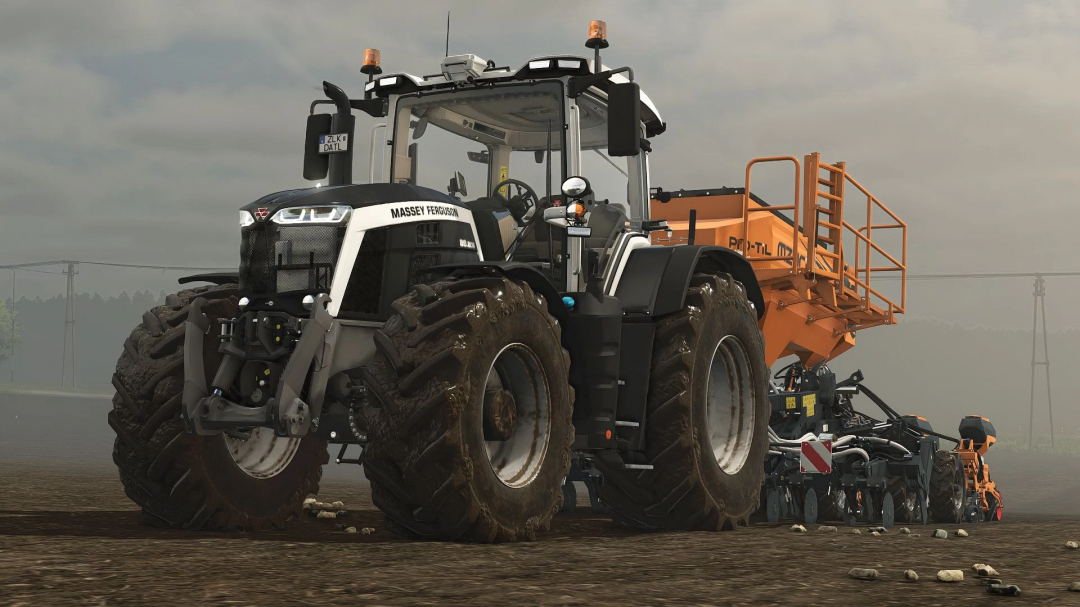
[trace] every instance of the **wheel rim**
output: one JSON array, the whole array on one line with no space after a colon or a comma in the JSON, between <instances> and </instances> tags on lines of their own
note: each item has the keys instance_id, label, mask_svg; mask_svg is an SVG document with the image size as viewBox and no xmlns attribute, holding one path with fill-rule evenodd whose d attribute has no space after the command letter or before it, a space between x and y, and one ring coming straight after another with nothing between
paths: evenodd
<instances>
[{"instance_id":1,"label":"wheel rim","mask_svg":"<svg viewBox=\"0 0 1080 607\"><path fill-rule=\"evenodd\" d=\"M550 407L546 379L538 359L531 349L521 343L513 343L506 346L497 354L488 372L485 396L500 390L508 391L513 396L516 414L513 431L506 441L485 440L485 452L491 469L503 484L512 488L521 488L530 484L539 474L548 449L551 432Z\"/></svg>"},{"instance_id":2,"label":"wheel rim","mask_svg":"<svg viewBox=\"0 0 1080 607\"><path fill-rule=\"evenodd\" d=\"M223 435L228 450L238 468L251 477L263 479L274 477L288 467L296 453L301 439L295 438L279 437L269 428L256 427L252 429L247 438L235 438L226 434Z\"/></svg>"},{"instance_id":3,"label":"wheel rim","mask_svg":"<svg viewBox=\"0 0 1080 607\"><path fill-rule=\"evenodd\" d=\"M723 472L730 475L739 472L747 461L752 444L755 415L755 387L748 355L744 346L736 337L729 335L722 339L714 351L710 364L707 385L707 404L706 408L708 435L714 458Z\"/></svg>"}]
</instances>

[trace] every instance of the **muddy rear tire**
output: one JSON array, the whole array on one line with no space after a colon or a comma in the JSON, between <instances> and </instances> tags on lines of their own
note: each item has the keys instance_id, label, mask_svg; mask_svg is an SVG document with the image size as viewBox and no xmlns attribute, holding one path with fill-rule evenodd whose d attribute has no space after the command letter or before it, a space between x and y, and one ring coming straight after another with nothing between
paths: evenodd
<instances>
[{"instance_id":1,"label":"muddy rear tire","mask_svg":"<svg viewBox=\"0 0 1080 607\"><path fill-rule=\"evenodd\" d=\"M602 500L611 506L614 522L635 528L677 530L722 530L745 524L758 505L763 477L769 407L763 341L756 315L741 286L731 277L700 274L693 276L683 310L657 320L646 408L646 461L653 469L628 469L596 459L596 465L605 477Z\"/></svg>"},{"instance_id":2,"label":"muddy rear tire","mask_svg":"<svg viewBox=\"0 0 1080 607\"><path fill-rule=\"evenodd\" d=\"M197 436L187 434L180 416L183 374L184 324L196 298L206 300L202 311L212 320L236 316L236 285L188 289L168 297L167 304L148 311L125 343L112 380L117 392L107 420L116 433L113 455L126 495L142 508L144 521L152 526L238 530L254 530L283 527L288 520L301 512L303 499L318 491L322 465L329 460L325 441L310 435L274 452L292 457L286 462L283 456L280 467L252 467L250 473L240 468L230 450L241 450L249 443L225 439L225 435ZM212 330L203 342L208 384L219 364L218 339ZM268 433L267 442L275 440Z\"/></svg>"},{"instance_id":3,"label":"muddy rear tire","mask_svg":"<svg viewBox=\"0 0 1080 607\"><path fill-rule=\"evenodd\" d=\"M418 286L393 304L394 314L375 335L376 355L363 374L369 393L368 423L370 444L365 450L364 472L371 482L373 502L385 513L390 529L407 537L436 540L490 542L533 539L539 531L548 529L553 514L563 506L562 483L571 465L573 389L569 385L569 356L561 342L561 326L548 311L546 301L525 283L497 277L475 277Z\"/></svg>"},{"instance_id":4,"label":"muddy rear tire","mask_svg":"<svg viewBox=\"0 0 1080 607\"><path fill-rule=\"evenodd\" d=\"M952 452L939 450L933 456L933 467L930 481L929 508L931 520L937 523L961 523L964 519L966 499L966 481L960 456Z\"/></svg>"}]
</instances>

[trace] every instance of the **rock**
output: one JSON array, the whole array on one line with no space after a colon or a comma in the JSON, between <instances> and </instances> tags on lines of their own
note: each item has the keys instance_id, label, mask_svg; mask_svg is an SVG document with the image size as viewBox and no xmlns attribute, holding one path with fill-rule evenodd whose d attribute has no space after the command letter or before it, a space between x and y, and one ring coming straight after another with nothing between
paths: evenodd
<instances>
[{"instance_id":1,"label":"rock","mask_svg":"<svg viewBox=\"0 0 1080 607\"><path fill-rule=\"evenodd\" d=\"M918 581L919 577L917 573L913 570L908 570L904 571L904 576L906 580L913 581Z\"/></svg>"},{"instance_id":2,"label":"rock","mask_svg":"<svg viewBox=\"0 0 1080 607\"><path fill-rule=\"evenodd\" d=\"M1080 542L1074 541L1070 541L1066 542L1065 547L1069 549L1080 549Z\"/></svg>"},{"instance_id":3,"label":"rock","mask_svg":"<svg viewBox=\"0 0 1080 607\"><path fill-rule=\"evenodd\" d=\"M854 568L849 571L848 575L850 578L862 580L876 580L879 576L877 569Z\"/></svg>"},{"instance_id":4,"label":"rock","mask_svg":"<svg viewBox=\"0 0 1080 607\"><path fill-rule=\"evenodd\" d=\"M972 570L974 571L978 571L978 570L986 567L986 565L981 563L977 563L972 565Z\"/></svg>"},{"instance_id":5,"label":"rock","mask_svg":"<svg viewBox=\"0 0 1080 607\"><path fill-rule=\"evenodd\" d=\"M827 526L823 525L818 528L819 533L820 532L835 532L837 531L837 527L833 526Z\"/></svg>"},{"instance_id":6,"label":"rock","mask_svg":"<svg viewBox=\"0 0 1080 607\"><path fill-rule=\"evenodd\" d=\"M871 536L875 536L876 537L881 535L882 534L877 531L871 531L870 534Z\"/></svg>"},{"instance_id":7,"label":"rock","mask_svg":"<svg viewBox=\"0 0 1080 607\"><path fill-rule=\"evenodd\" d=\"M345 530L347 526L343 524L338 524L333 526L336 531L343 531Z\"/></svg>"},{"instance_id":8,"label":"rock","mask_svg":"<svg viewBox=\"0 0 1080 607\"><path fill-rule=\"evenodd\" d=\"M344 503L340 501L335 501L330 504L332 508L340 509L344 509L345 507Z\"/></svg>"},{"instance_id":9,"label":"rock","mask_svg":"<svg viewBox=\"0 0 1080 607\"><path fill-rule=\"evenodd\" d=\"M855 534L861 534L861 532L860 530L856 528L857 529L852 529L852 533Z\"/></svg>"},{"instance_id":10,"label":"rock","mask_svg":"<svg viewBox=\"0 0 1080 607\"><path fill-rule=\"evenodd\" d=\"M962 570L940 570L937 574L937 580L941 582L958 582L963 581L964 575Z\"/></svg>"},{"instance_id":11,"label":"rock","mask_svg":"<svg viewBox=\"0 0 1080 607\"><path fill-rule=\"evenodd\" d=\"M945 539L948 537L948 533L942 529L937 529L932 533L931 537L939 539Z\"/></svg>"},{"instance_id":12,"label":"rock","mask_svg":"<svg viewBox=\"0 0 1080 607\"><path fill-rule=\"evenodd\" d=\"M375 533L375 529L370 527L363 527L360 532L365 535L370 535Z\"/></svg>"},{"instance_id":13,"label":"rock","mask_svg":"<svg viewBox=\"0 0 1080 607\"><path fill-rule=\"evenodd\" d=\"M1069 591L1080 592L1080 582L1073 582L1068 588Z\"/></svg>"},{"instance_id":14,"label":"rock","mask_svg":"<svg viewBox=\"0 0 1080 607\"><path fill-rule=\"evenodd\" d=\"M911 533L910 532L909 537L921 537L921 534L919 533Z\"/></svg>"},{"instance_id":15,"label":"rock","mask_svg":"<svg viewBox=\"0 0 1080 607\"><path fill-rule=\"evenodd\" d=\"M328 504L322 502L316 501L312 503L311 507L316 509L323 510L327 510L332 507Z\"/></svg>"},{"instance_id":16,"label":"rock","mask_svg":"<svg viewBox=\"0 0 1080 607\"><path fill-rule=\"evenodd\" d=\"M981 565L976 568L976 572L979 577L984 578L994 578L1000 575L994 568L988 565Z\"/></svg>"},{"instance_id":17,"label":"rock","mask_svg":"<svg viewBox=\"0 0 1080 607\"><path fill-rule=\"evenodd\" d=\"M346 527L343 532L350 534L354 534L358 532L357 528L355 527L349 526L351 527Z\"/></svg>"},{"instance_id":18,"label":"rock","mask_svg":"<svg viewBox=\"0 0 1080 607\"><path fill-rule=\"evenodd\" d=\"M310 508L315 502L316 504L317 499L313 497L309 497L304 500L303 505L306 508Z\"/></svg>"},{"instance_id":19,"label":"rock","mask_svg":"<svg viewBox=\"0 0 1080 607\"><path fill-rule=\"evenodd\" d=\"M338 515L334 512L326 511L319 511L316 517L319 519L336 519Z\"/></svg>"},{"instance_id":20,"label":"rock","mask_svg":"<svg viewBox=\"0 0 1080 607\"><path fill-rule=\"evenodd\" d=\"M796 524L791 527L791 531L794 532L802 533L807 531L805 527L801 525L797 524Z\"/></svg>"},{"instance_id":21,"label":"rock","mask_svg":"<svg viewBox=\"0 0 1080 607\"><path fill-rule=\"evenodd\" d=\"M337 517L344 517L348 515L350 513L346 510L339 510L335 513Z\"/></svg>"},{"instance_id":22,"label":"rock","mask_svg":"<svg viewBox=\"0 0 1080 607\"><path fill-rule=\"evenodd\" d=\"M884 527L879 526L877 527L871 527L868 529L872 532L876 532L880 534L885 534L888 530Z\"/></svg>"},{"instance_id":23,"label":"rock","mask_svg":"<svg viewBox=\"0 0 1080 607\"><path fill-rule=\"evenodd\" d=\"M987 592L991 594L1009 596L1021 596L1021 591L1017 585L1006 585L998 583L999 584L989 584L987 587Z\"/></svg>"},{"instance_id":24,"label":"rock","mask_svg":"<svg viewBox=\"0 0 1080 607\"><path fill-rule=\"evenodd\" d=\"M906 527L903 527L899 529L899 533L906 535L907 535L911 533L910 529Z\"/></svg>"},{"instance_id":25,"label":"rock","mask_svg":"<svg viewBox=\"0 0 1080 607\"><path fill-rule=\"evenodd\" d=\"M954 534L958 537L968 537L969 535L970 534L963 529L958 529Z\"/></svg>"}]
</instances>

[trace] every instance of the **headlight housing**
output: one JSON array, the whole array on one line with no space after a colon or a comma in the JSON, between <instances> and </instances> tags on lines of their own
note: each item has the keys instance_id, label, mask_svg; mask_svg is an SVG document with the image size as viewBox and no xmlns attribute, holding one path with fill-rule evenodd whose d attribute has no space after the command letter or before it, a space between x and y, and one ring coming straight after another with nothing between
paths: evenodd
<instances>
[{"instance_id":1,"label":"headlight housing","mask_svg":"<svg viewBox=\"0 0 1080 607\"><path fill-rule=\"evenodd\" d=\"M326 205L324 206L308 206L287 208L277 211L271 219L274 223L285 225L305 223L341 223L347 220L351 214L352 208L347 205Z\"/></svg>"},{"instance_id":2,"label":"headlight housing","mask_svg":"<svg viewBox=\"0 0 1080 607\"><path fill-rule=\"evenodd\" d=\"M250 212L241 210L239 212L239 219L240 227L243 228L253 225L255 221L254 218Z\"/></svg>"}]
</instances>

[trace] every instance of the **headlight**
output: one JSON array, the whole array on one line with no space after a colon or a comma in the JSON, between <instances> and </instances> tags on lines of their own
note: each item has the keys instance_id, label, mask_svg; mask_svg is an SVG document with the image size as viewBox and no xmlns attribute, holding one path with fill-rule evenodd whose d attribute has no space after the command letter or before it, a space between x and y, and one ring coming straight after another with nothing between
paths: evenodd
<instances>
[{"instance_id":1,"label":"headlight","mask_svg":"<svg viewBox=\"0 0 1080 607\"><path fill-rule=\"evenodd\" d=\"M254 218L251 213L247 211L241 210L239 213L239 222L241 228L247 227L251 225L255 222Z\"/></svg>"},{"instance_id":2,"label":"headlight","mask_svg":"<svg viewBox=\"0 0 1080 607\"><path fill-rule=\"evenodd\" d=\"M282 209L275 213L272 219L273 223L282 224L315 223L340 223L348 219L351 213L351 207L347 205L330 205L315 207L297 207Z\"/></svg>"}]
</instances>

